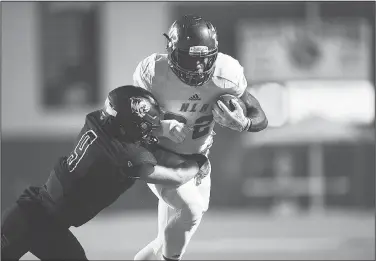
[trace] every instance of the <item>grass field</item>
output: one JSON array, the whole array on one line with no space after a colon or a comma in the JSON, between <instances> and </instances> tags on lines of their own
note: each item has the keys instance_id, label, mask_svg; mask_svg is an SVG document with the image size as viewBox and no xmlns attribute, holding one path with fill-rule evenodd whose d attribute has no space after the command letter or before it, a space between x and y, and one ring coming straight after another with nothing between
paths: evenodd
<instances>
[{"instance_id":1,"label":"grass field","mask_svg":"<svg viewBox=\"0 0 376 261\"><path fill-rule=\"evenodd\" d=\"M205 216L199 229L191 242L184 259L241 260L375 260L375 230L374 213L352 213L344 212L328 213L324 215L306 215L283 217L255 213L251 211L217 210L210 210ZM72 228L73 232L81 242L85 249L89 259L94 260L100 259L105 260L131 260L136 252L156 236L157 230L156 211L134 211L114 214L104 214L80 228ZM29 253L24 256L22 260L37 259Z\"/></svg>"}]
</instances>

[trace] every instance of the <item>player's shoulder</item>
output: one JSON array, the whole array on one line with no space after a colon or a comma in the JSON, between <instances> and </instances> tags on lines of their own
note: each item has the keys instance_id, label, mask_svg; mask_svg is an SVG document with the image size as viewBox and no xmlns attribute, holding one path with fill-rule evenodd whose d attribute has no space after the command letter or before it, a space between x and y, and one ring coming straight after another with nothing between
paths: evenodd
<instances>
[{"instance_id":1,"label":"player's shoulder","mask_svg":"<svg viewBox=\"0 0 376 261\"><path fill-rule=\"evenodd\" d=\"M217 60L216 61L216 65L218 68L219 69L223 68L236 66L237 67L241 67L241 66L238 60L227 54L221 53L223 52L218 52Z\"/></svg>"},{"instance_id":2,"label":"player's shoulder","mask_svg":"<svg viewBox=\"0 0 376 261\"><path fill-rule=\"evenodd\" d=\"M228 83L232 83L236 85L239 85L239 81L242 80L244 74L244 70L238 60L234 58L229 55L219 52L217 58L213 75L213 81L218 85L224 85L220 83L223 82L227 82L226 86L228 87L231 85ZM219 86L223 88L225 87L223 86Z\"/></svg>"},{"instance_id":3,"label":"player's shoulder","mask_svg":"<svg viewBox=\"0 0 376 261\"><path fill-rule=\"evenodd\" d=\"M155 79L162 76L167 75L168 71L168 61L167 54L153 53L145 58L141 61L139 63L133 75L134 84L145 88L150 89Z\"/></svg>"},{"instance_id":4,"label":"player's shoulder","mask_svg":"<svg viewBox=\"0 0 376 261\"><path fill-rule=\"evenodd\" d=\"M168 61L167 54L153 53L145 58L139 63L138 68L138 73L142 74L143 75L152 76L152 77L162 69L166 69L168 64Z\"/></svg>"},{"instance_id":5,"label":"player's shoulder","mask_svg":"<svg viewBox=\"0 0 376 261\"><path fill-rule=\"evenodd\" d=\"M100 131L102 127L101 128L102 123L101 125L102 110L96 110L87 114L85 118L85 123L83 129L86 130L92 130L96 132Z\"/></svg>"},{"instance_id":6,"label":"player's shoulder","mask_svg":"<svg viewBox=\"0 0 376 261\"><path fill-rule=\"evenodd\" d=\"M106 119L105 121L106 116L102 110L95 110L95 111L88 113L86 116L85 122L83 127L79 135L79 138L89 139L88 141L92 143L94 142L98 145L96 146L90 146L93 148L97 148L101 150L104 147L102 146L106 147L110 146L111 142L111 137L109 133L105 130L105 125Z\"/></svg>"}]
</instances>

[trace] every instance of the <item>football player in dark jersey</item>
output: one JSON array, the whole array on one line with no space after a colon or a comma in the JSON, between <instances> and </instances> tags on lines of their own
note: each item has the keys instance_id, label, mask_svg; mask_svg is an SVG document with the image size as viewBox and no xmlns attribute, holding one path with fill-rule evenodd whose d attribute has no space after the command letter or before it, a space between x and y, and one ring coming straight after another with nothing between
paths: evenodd
<instances>
[{"instance_id":1,"label":"football player in dark jersey","mask_svg":"<svg viewBox=\"0 0 376 261\"><path fill-rule=\"evenodd\" d=\"M18 260L29 251L41 260L87 260L85 253L81 245L68 228L72 226L79 227L93 218L101 211L113 203L119 196L133 185L137 179L152 183L178 186L185 183L196 176L207 159L204 155L197 154L189 157L162 150L158 145L158 140L150 134L154 130L159 131L161 112L157 102L149 91L133 86L123 86L115 89L109 93L103 109L89 113L86 117L85 123L78 137L75 147L69 156L60 158L51 172L46 183L41 186L32 186L26 189L13 206L6 210L2 218L1 251L2 260ZM159 153L175 158L175 166L166 166L158 165L155 155Z\"/></svg>"}]
</instances>

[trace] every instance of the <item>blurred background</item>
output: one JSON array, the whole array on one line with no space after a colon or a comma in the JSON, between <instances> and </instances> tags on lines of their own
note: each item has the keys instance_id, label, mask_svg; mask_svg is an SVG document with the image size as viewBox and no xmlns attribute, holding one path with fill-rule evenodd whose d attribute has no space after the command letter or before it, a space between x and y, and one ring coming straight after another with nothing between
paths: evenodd
<instances>
[{"instance_id":1,"label":"blurred background","mask_svg":"<svg viewBox=\"0 0 376 261\"><path fill-rule=\"evenodd\" d=\"M238 59L243 66L253 94L259 99L269 119L269 128L261 133L246 133L241 135L217 126L214 146L210 156L212 163L212 181L211 206L186 253L186 259L324 259L375 260L375 151L374 147L375 103L375 2L350 2L123 2L1 2L1 18L2 74L1 81L1 209L3 210L13 202L27 185L37 185L45 181L57 158L70 152L75 138L83 123L85 114L101 106L109 90L132 82L132 74L139 61L154 52L164 52L165 40L162 35L174 20L184 14L195 13L208 19L217 27L220 51ZM132 259L135 253L157 235L157 200L144 183L139 183L124 195L101 215L81 228L72 229L82 243L89 259ZM22 259L36 259L28 253Z\"/></svg>"}]
</instances>

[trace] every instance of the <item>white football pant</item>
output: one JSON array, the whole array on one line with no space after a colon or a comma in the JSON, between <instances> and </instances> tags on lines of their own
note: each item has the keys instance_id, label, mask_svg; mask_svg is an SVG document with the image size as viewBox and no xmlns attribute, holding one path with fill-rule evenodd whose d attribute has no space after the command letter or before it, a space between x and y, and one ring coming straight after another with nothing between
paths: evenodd
<instances>
[{"instance_id":1,"label":"white football pant","mask_svg":"<svg viewBox=\"0 0 376 261\"><path fill-rule=\"evenodd\" d=\"M211 181L210 177L211 167L209 160L204 166L206 177L202 179L200 184L196 183L196 179L191 180L178 188L170 188L154 184L147 184L153 192L159 199L158 210L158 237L135 255L135 260L161 260L163 255L168 258L175 259L181 259L192 237L200 223L203 215L209 208Z\"/></svg>"}]
</instances>

